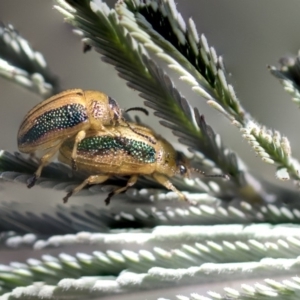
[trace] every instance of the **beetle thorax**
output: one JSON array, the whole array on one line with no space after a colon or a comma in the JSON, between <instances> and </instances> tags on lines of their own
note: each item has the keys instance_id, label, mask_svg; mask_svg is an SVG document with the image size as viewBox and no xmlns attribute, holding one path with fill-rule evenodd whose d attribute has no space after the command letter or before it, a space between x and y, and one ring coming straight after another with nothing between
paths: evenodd
<instances>
[{"instance_id":1,"label":"beetle thorax","mask_svg":"<svg viewBox=\"0 0 300 300\"><path fill-rule=\"evenodd\" d=\"M90 101L89 110L91 121L96 120L94 121L100 122L104 125L110 125L111 118L110 113L109 106L105 103L95 100Z\"/></svg>"}]
</instances>

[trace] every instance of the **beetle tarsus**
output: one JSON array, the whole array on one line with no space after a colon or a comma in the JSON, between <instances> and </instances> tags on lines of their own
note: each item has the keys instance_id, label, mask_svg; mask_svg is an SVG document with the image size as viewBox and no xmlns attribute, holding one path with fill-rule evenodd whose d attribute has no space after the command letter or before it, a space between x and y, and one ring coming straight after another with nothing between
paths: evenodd
<instances>
[{"instance_id":1,"label":"beetle tarsus","mask_svg":"<svg viewBox=\"0 0 300 300\"><path fill-rule=\"evenodd\" d=\"M71 161L72 166L72 170L76 171L77 170L77 166L76 162L74 158L72 158Z\"/></svg>"},{"instance_id":2,"label":"beetle tarsus","mask_svg":"<svg viewBox=\"0 0 300 300\"><path fill-rule=\"evenodd\" d=\"M67 194L63 199L63 203L67 203L69 198L73 193L73 191L68 192Z\"/></svg>"},{"instance_id":3,"label":"beetle tarsus","mask_svg":"<svg viewBox=\"0 0 300 300\"><path fill-rule=\"evenodd\" d=\"M27 188L31 188L35 185L37 178L38 177L34 174L35 175L30 178L29 179L27 183Z\"/></svg>"},{"instance_id":4,"label":"beetle tarsus","mask_svg":"<svg viewBox=\"0 0 300 300\"><path fill-rule=\"evenodd\" d=\"M107 197L104 201L106 205L109 205L110 204L111 198L114 194L114 192L110 192Z\"/></svg>"}]
</instances>

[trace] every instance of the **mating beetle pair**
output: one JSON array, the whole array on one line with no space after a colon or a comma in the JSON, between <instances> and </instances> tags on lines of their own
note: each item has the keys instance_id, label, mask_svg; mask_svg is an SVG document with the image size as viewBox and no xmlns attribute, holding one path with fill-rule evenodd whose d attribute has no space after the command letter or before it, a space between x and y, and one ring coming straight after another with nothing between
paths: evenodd
<instances>
[{"instance_id":1,"label":"mating beetle pair","mask_svg":"<svg viewBox=\"0 0 300 300\"><path fill-rule=\"evenodd\" d=\"M80 89L72 89L60 93L42 102L29 111L20 126L18 134L18 147L21 152L33 154L38 150L46 150L46 154L41 158L40 165L28 184L29 188L33 186L41 174L43 167L48 164L51 159L59 149L63 141L68 138L73 137L75 141L71 156L72 169L77 169L76 164L77 147L81 140L83 140L88 130L103 131L113 135L106 129L106 125L128 124L122 117L122 113L120 108L116 101L110 97L98 91L84 91ZM145 112L142 108L133 108L126 110L142 110Z\"/></svg>"},{"instance_id":2,"label":"mating beetle pair","mask_svg":"<svg viewBox=\"0 0 300 300\"><path fill-rule=\"evenodd\" d=\"M148 175L168 189L174 191L181 199L189 201L184 195L172 185L169 179L177 174L188 176L189 170L186 157L175 151L171 144L161 137L157 135L149 128L125 121L120 108L115 100L98 91L84 91L79 88L62 92L37 105L25 116L18 133L18 147L21 152L33 154L38 150L44 150L45 152L33 177L29 180L28 187L32 187L40 176L43 168L59 149L59 160L69 165L73 168L92 173L84 182L67 194L64 198L65 203L72 194L78 192L87 185L101 183L115 175L130 176L126 186L115 190L109 194L105 201L107 205L112 196L126 190L136 183L139 175ZM131 108L126 111L139 110L148 112L141 108ZM211 175L219 177L225 177L222 175Z\"/></svg>"}]
</instances>

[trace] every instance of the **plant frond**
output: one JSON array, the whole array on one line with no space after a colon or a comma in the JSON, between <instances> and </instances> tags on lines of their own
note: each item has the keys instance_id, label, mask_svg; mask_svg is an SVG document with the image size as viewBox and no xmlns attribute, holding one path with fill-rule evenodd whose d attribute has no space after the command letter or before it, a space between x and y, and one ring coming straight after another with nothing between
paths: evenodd
<instances>
[{"instance_id":1,"label":"plant frond","mask_svg":"<svg viewBox=\"0 0 300 300\"><path fill-rule=\"evenodd\" d=\"M285 91L287 91L292 97L292 101L299 105L300 105L300 58L298 53L298 56L294 58L292 57L285 57L280 59L280 64L281 64L280 68L277 68L273 66L268 67L272 75L278 79L283 86Z\"/></svg>"},{"instance_id":2,"label":"plant frond","mask_svg":"<svg viewBox=\"0 0 300 300\"><path fill-rule=\"evenodd\" d=\"M12 25L6 26L0 22L0 76L1 76L15 82L20 85L46 98L58 92L59 90L58 81L56 77L52 75L42 54L33 50L27 41L16 31Z\"/></svg>"},{"instance_id":3,"label":"plant frond","mask_svg":"<svg viewBox=\"0 0 300 300\"><path fill-rule=\"evenodd\" d=\"M148 251L153 260L151 263L160 265L158 254L159 254L158 247L169 252L167 260L178 259L176 257L180 252L186 254L186 258L189 255L198 260L192 263L196 265L209 261L219 263L243 261L256 261L261 259L268 254L269 257L276 258L293 258L298 253L300 246L299 226L280 225L274 226L267 224L256 224L245 226L239 224L235 225L228 225L198 226L160 226L156 227L151 230L147 229L137 231L135 230L112 230L107 233L93 233L82 232L72 235L53 236L46 240L37 240L33 247L36 249L49 249L57 247L73 248L77 245L86 245L87 249L100 249L111 248L118 245L129 251L135 251L136 247L140 248L141 253L136 253L136 257L143 258L142 251ZM170 266L177 263L171 261ZM172 250L177 248L177 252ZM164 263L168 265L168 260ZM227 252L228 247L231 251ZM190 260L187 258L186 263Z\"/></svg>"},{"instance_id":4,"label":"plant frond","mask_svg":"<svg viewBox=\"0 0 300 300\"><path fill-rule=\"evenodd\" d=\"M0 249L5 249L3 248L10 249L25 249L32 248L32 247L36 242L38 240L38 236L36 234L30 233L24 235L20 235L15 232L11 231L7 231L7 232L4 231L0 233Z\"/></svg>"},{"instance_id":5,"label":"plant frond","mask_svg":"<svg viewBox=\"0 0 300 300\"><path fill-rule=\"evenodd\" d=\"M241 225L213 226L193 226L173 227L163 226L157 227L150 231L146 230L111 231L107 234L82 232L75 235L52 236L49 240L38 240L33 247L37 250L55 248L63 246L65 250L81 245L85 245L81 252L74 255L59 254L58 256L48 255L42 255L41 260L28 258L27 263L14 262L7 266L2 265L0 269L1 289L6 290L14 286L26 285L38 280L43 280L45 284L56 284L65 277L72 278L87 276L117 276L125 269L129 272L133 272L137 274L146 273L157 267L187 269L191 267L201 266L205 268L204 264L208 261L215 264L226 263L244 263L248 261L259 261L268 253L268 258L290 258L291 263L300 247L299 238L299 228L281 225L273 227L269 225L264 224L260 225L252 225L245 227ZM109 250L119 244L120 250ZM134 250L138 245L139 251Z\"/></svg>"},{"instance_id":6,"label":"plant frond","mask_svg":"<svg viewBox=\"0 0 300 300\"><path fill-rule=\"evenodd\" d=\"M272 277L264 280L270 287L265 287L265 291L272 291L271 287L280 290L281 285L276 282L276 275L285 278L284 282L288 282L293 274L297 275L298 263L297 259L264 259L259 262L220 264L209 263L188 268L177 268L173 269L161 267L152 267L147 272L143 273L124 271L117 276L110 276L109 279L104 276L95 276L81 277L77 279L67 278L60 280L56 285L50 285L43 283L39 283L24 287L20 287L5 295L5 299L17 297L20 299L32 298L41 299L47 295L47 299L54 299L66 297L72 299L76 299L88 296L92 298L108 296L115 296L121 292L122 294L131 293L137 290L141 290L145 291L153 288L153 284L158 289L174 289L174 283L178 287L185 285L193 286L197 284L197 287L217 281L224 282L228 281L228 276L230 276L231 286L235 286L242 278L244 282L244 286L251 282L256 277L262 278L269 276L267 272L272 270ZM71 256L65 255L66 267L72 268L76 274L76 263ZM37 263L36 271L40 273L47 273L43 268L39 268L38 260ZM116 254L111 254L122 264L122 259ZM299 281L296 276L292 280L296 283ZM232 293L232 289L226 288L227 293ZM262 290L264 285L260 285ZM294 292L298 291L294 287ZM286 290L291 289L288 286ZM54 269L56 264L53 264Z\"/></svg>"},{"instance_id":7,"label":"plant frond","mask_svg":"<svg viewBox=\"0 0 300 300\"><path fill-rule=\"evenodd\" d=\"M156 300L178 300L226 300L230 299L249 300L255 299L258 300L274 299L283 300L291 300L298 299L300 295L300 279L297 277L291 277L281 281L277 279L265 279L264 281L255 283L243 284L239 287L240 286L230 287L226 287L223 292L219 290L217 291L208 291L206 295L201 295L197 292L186 295L181 293L176 295L174 298L160 298Z\"/></svg>"},{"instance_id":8,"label":"plant frond","mask_svg":"<svg viewBox=\"0 0 300 300\"><path fill-rule=\"evenodd\" d=\"M131 34L136 39L146 47L168 63L169 67L178 72L184 80L190 84L195 91L208 100L213 100L219 103L230 116L241 124L246 124L248 120L248 116L238 100L232 86L227 83L225 75L226 72L224 67L222 58L217 56L216 51L208 45L206 38L202 35L199 37L195 24L190 17L187 25L181 15L177 10L174 0L162 1L151 1L119 0L116 6L116 10L121 18L121 23Z\"/></svg>"},{"instance_id":9,"label":"plant frond","mask_svg":"<svg viewBox=\"0 0 300 300\"><path fill-rule=\"evenodd\" d=\"M253 122L254 123L249 123L247 127L241 129L243 136L248 142L263 161L270 164L277 164L277 170L276 175L278 179L283 180L289 180L290 176L295 180L299 181L300 177L300 163L296 159L291 156L291 149L289 141L286 137L282 136L278 131L272 131L265 128Z\"/></svg>"}]
</instances>

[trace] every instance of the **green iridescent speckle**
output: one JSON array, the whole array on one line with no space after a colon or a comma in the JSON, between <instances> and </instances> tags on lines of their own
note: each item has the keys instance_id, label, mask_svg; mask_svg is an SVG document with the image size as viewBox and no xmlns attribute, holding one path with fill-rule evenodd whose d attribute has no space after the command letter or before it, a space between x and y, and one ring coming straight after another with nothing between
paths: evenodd
<instances>
[{"instance_id":1,"label":"green iridescent speckle","mask_svg":"<svg viewBox=\"0 0 300 300\"><path fill-rule=\"evenodd\" d=\"M156 160L156 152L154 148L143 142L125 138L121 137L101 136L94 137L89 137L80 142L78 146L78 151L85 151L92 152L97 154L97 152L102 153L111 153L111 151L115 151L122 150L128 154L135 158L139 161L145 163L154 163Z\"/></svg>"},{"instance_id":2,"label":"green iridescent speckle","mask_svg":"<svg viewBox=\"0 0 300 300\"><path fill-rule=\"evenodd\" d=\"M85 107L80 104L76 103L63 106L46 112L40 116L34 121L33 125L24 135L19 138L18 143L20 145L24 144L28 144L36 142L43 137L48 134L48 135L54 132L61 131L65 129L71 128L81 123L86 122L88 118Z\"/></svg>"}]
</instances>

